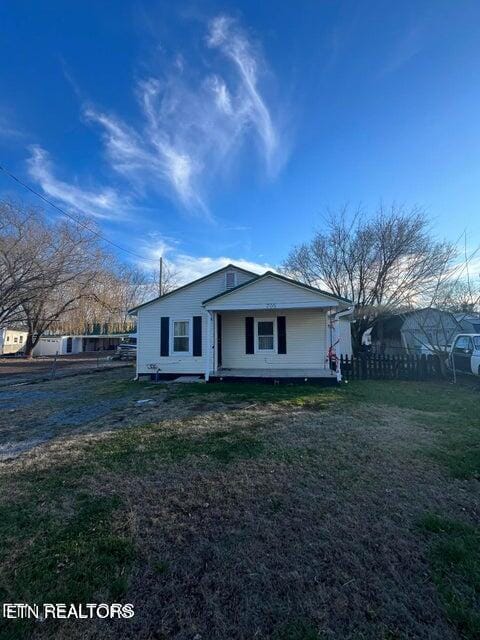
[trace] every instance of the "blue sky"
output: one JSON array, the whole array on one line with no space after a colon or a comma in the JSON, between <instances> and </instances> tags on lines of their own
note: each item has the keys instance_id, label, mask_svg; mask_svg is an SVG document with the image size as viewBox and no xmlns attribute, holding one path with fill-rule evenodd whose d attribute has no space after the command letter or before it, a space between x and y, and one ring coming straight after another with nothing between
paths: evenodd
<instances>
[{"instance_id":1,"label":"blue sky","mask_svg":"<svg viewBox=\"0 0 480 640\"><path fill-rule=\"evenodd\" d=\"M6 2L0 6L0 163L60 206L92 214L109 238L151 259L163 252L187 279L219 266L227 259L250 265L277 265L292 245L308 239L315 228L321 228L323 210L349 203L372 209L381 201L423 205L434 219L435 233L454 239L466 228L470 247L480 243L480 5L477 1L379 2L171 2ZM0 174L0 195L29 198Z\"/></svg>"}]
</instances>

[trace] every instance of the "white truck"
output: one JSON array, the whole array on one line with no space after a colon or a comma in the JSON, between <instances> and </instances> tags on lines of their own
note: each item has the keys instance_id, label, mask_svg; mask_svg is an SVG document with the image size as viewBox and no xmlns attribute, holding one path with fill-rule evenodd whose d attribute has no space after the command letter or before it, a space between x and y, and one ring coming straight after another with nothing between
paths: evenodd
<instances>
[{"instance_id":1,"label":"white truck","mask_svg":"<svg viewBox=\"0 0 480 640\"><path fill-rule=\"evenodd\" d=\"M480 334L466 334L457 334L453 340L449 353L448 362L448 366L456 372L472 374L480 376Z\"/></svg>"}]
</instances>

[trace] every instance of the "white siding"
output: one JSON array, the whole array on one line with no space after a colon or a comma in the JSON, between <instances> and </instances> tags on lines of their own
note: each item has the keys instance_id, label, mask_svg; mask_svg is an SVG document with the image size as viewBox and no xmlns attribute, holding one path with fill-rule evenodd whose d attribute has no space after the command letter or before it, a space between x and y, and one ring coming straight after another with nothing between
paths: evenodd
<instances>
[{"instance_id":1,"label":"white siding","mask_svg":"<svg viewBox=\"0 0 480 640\"><path fill-rule=\"evenodd\" d=\"M57 354L62 355L66 353L66 337L42 337L37 344L33 350L33 356L50 356Z\"/></svg>"},{"instance_id":2,"label":"white siding","mask_svg":"<svg viewBox=\"0 0 480 640\"><path fill-rule=\"evenodd\" d=\"M252 308L256 306L260 308L280 308L285 305L317 306L321 305L334 307L338 306L338 301L318 293L278 279L272 276L267 276L266 278L256 281L250 285L237 290L207 304L207 308L214 309L232 309Z\"/></svg>"},{"instance_id":3,"label":"white siding","mask_svg":"<svg viewBox=\"0 0 480 640\"><path fill-rule=\"evenodd\" d=\"M23 351L28 333L29 332L5 328L0 330L0 354L9 354Z\"/></svg>"},{"instance_id":4,"label":"white siding","mask_svg":"<svg viewBox=\"0 0 480 640\"><path fill-rule=\"evenodd\" d=\"M325 368L329 344L327 333L326 311L318 309L280 311L230 312L222 313L222 368L248 368L271 369L288 367L297 368ZM276 350L272 353L265 353L245 354L245 319L247 315L256 318L267 318L276 320L277 315L286 315L286 332L287 354L278 354Z\"/></svg>"},{"instance_id":5,"label":"white siding","mask_svg":"<svg viewBox=\"0 0 480 640\"><path fill-rule=\"evenodd\" d=\"M204 373L207 342L207 323L208 313L202 305L203 301L225 290L225 270L200 282L139 309L137 313L137 373L155 373L157 367L161 373ZM174 319L190 319L198 315L202 316L202 357L172 355L167 357L160 357L160 318L164 316ZM236 269L238 285L254 277Z\"/></svg>"},{"instance_id":6,"label":"white siding","mask_svg":"<svg viewBox=\"0 0 480 640\"><path fill-rule=\"evenodd\" d=\"M338 356L343 355L347 355L350 357L352 353L351 324L350 319L344 318L339 318L339 334L340 340L338 348L336 350Z\"/></svg>"}]
</instances>

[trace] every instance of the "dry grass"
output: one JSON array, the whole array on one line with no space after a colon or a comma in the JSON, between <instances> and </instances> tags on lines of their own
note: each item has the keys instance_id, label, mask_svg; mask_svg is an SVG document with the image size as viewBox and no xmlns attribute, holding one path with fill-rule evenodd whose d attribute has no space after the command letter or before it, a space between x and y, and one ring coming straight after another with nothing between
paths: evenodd
<instances>
[{"instance_id":1,"label":"dry grass","mask_svg":"<svg viewBox=\"0 0 480 640\"><path fill-rule=\"evenodd\" d=\"M4 554L0 577L9 582L11 596L21 600L27 590L15 571L16 564L32 557L28 549L38 549L39 517L45 517L54 542L74 535L85 543L76 557L77 569L85 568L84 598L116 598L136 605L133 621L47 624L16 630L12 637L213 640L411 639L445 640L475 635L459 626L444 602L432 556L431 540L419 524L431 511L474 524L478 522L479 486L474 473L464 479L452 479L449 465L431 453L441 447L451 421L446 407L423 406L396 400L390 386L378 387L372 400L372 387L356 385L342 391L289 389L275 402L274 389L250 397L247 390L149 388L133 392L118 372L96 396L120 398L110 414L67 431L20 458L4 463L1 479L5 506L29 505L19 522L26 535L17 544L9 538L14 555ZM104 536L116 536L120 551L105 563L101 581L89 578L95 565L87 546L103 545ZM39 587L72 598L76 573L68 569L42 576ZM87 495L106 517L111 513L111 528L96 530L87 517L78 530L79 497ZM121 407L129 393L157 396L157 404L133 409L134 396ZM402 386L403 394L415 388Z\"/></svg>"}]
</instances>

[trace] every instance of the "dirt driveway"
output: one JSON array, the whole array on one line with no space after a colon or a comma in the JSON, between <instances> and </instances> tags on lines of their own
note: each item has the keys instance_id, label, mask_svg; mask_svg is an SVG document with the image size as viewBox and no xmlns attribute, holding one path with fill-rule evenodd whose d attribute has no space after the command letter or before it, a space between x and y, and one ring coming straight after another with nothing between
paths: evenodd
<instances>
[{"instance_id":1,"label":"dirt driveway","mask_svg":"<svg viewBox=\"0 0 480 640\"><path fill-rule=\"evenodd\" d=\"M480 636L480 426L475 410L479 400L471 391L440 384L361 382L327 390L304 386L220 385L159 385L132 383L132 371L118 370L5 390L0 436L5 460L0 466L0 600L12 602L130 602L136 611L132 620L48 621L43 624L3 621L3 632L13 640L171 640L477 640Z\"/></svg>"},{"instance_id":2,"label":"dirt driveway","mask_svg":"<svg viewBox=\"0 0 480 640\"><path fill-rule=\"evenodd\" d=\"M48 441L81 433L83 428L94 425L95 431L99 433L105 428L111 428L133 419L137 415L142 416L145 412L144 407L135 403L144 393L143 389L133 386L127 392L123 392L123 385L133 379L135 373L132 365L122 364L109 370L92 370L91 374L71 375L95 365L95 359L76 358L63 365L61 372L68 375L59 375L57 379L25 385L19 384L0 386L0 461L14 458ZM32 375L42 375L38 372L30 375L29 382Z\"/></svg>"},{"instance_id":3,"label":"dirt driveway","mask_svg":"<svg viewBox=\"0 0 480 640\"><path fill-rule=\"evenodd\" d=\"M0 357L0 387L10 385L61 377L72 373L85 371L98 368L114 368L123 365L117 361L111 361L113 351L97 352L74 354L59 356L56 360L52 357L40 357L29 360L22 358L8 357Z\"/></svg>"}]
</instances>

